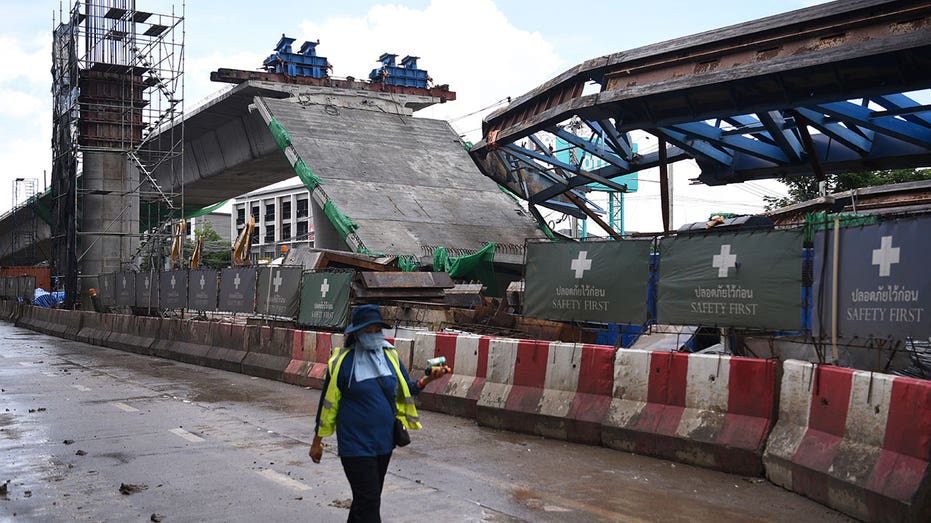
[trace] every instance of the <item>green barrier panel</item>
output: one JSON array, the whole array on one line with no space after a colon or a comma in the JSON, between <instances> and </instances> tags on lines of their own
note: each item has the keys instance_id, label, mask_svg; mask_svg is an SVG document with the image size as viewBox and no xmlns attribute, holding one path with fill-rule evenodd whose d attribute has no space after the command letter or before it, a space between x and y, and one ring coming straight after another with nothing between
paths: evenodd
<instances>
[{"instance_id":1,"label":"green barrier panel","mask_svg":"<svg viewBox=\"0 0 931 523\"><path fill-rule=\"evenodd\" d=\"M302 267L258 267L256 298L256 313L286 317L295 317L298 312Z\"/></svg>"},{"instance_id":2,"label":"green barrier panel","mask_svg":"<svg viewBox=\"0 0 931 523\"><path fill-rule=\"evenodd\" d=\"M802 250L803 230L796 229L760 232L710 233L661 238L659 245L659 276L657 290L657 322L663 324L698 325L755 328L774 330L801 330L802 298Z\"/></svg>"},{"instance_id":3,"label":"green barrier panel","mask_svg":"<svg viewBox=\"0 0 931 523\"><path fill-rule=\"evenodd\" d=\"M560 321L585 321L609 323L643 324L647 318L647 300L651 241L628 241L590 242L528 243L525 282L524 315L532 317Z\"/></svg>"},{"instance_id":4,"label":"green barrier panel","mask_svg":"<svg viewBox=\"0 0 931 523\"><path fill-rule=\"evenodd\" d=\"M298 323L303 326L342 329L348 320L352 274L343 272L316 272L303 274L300 308Z\"/></svg>"}]
</instances>

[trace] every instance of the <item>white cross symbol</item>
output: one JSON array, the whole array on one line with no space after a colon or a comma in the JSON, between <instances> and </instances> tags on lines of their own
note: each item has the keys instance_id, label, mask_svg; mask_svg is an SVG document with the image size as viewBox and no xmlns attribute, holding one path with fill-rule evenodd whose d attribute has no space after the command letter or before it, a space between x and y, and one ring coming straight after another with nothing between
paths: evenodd
<instances>
[{"instance_id":1,"label":"white cross symbol","mask_svg":"<svg viewBox=\"0 0 931 523\"><path fill-rule=\"evenodd\" d=\"M330 288L327 277L325 278L320 288L322 298L325 298Z\"/></svg>"},{"instance_id":2,"label":"white cross symbol","mask_svg":"<svg viewBox=\"0 0 931 523\"><path fill-rule=\"evenodd\" d=\"M731 254L730 250L731 248L730 244L726 244L721 246L720 254L713 255L713 259L712 268L718 268L718 277L722 278L728 276L729 267L730 268L736 267L736 262L737 258L736 254Z\"/></svg>"},{"instance_id":3,"label":"white cross symbol","mask_svg":"<svg viewBox=\"0 0 931 523\"><path fill-rule=\"evenodd\" d=\"M149 287L149 278L146 278L144 281L144 287L145 287L147 291Z\"/></svg>"},{"instance_id":4,"label":"white cross symbol","mask_svg":"<svg viewBox=\"0 0 931 523\"><path fill-rule=\"evenodd\" d=\"M124 288L127 287L126 277L124 276L123 275L122 281L122 285Z\"/></svg>"},{"instance_id":5,"label":"white cross symbol","mask_svg":"<svg viewBox=\"0 0 931 523\"><path fill-rule=\"evenodd\" d=\"M202 273L200 280L200 288L203 292L205 285L205 277Z\"/></svg>"},{"instance_id":6,"label":"white cross symbol","mask_svg":"<svg viewBox=\"0 0 931 523\"><path fill-rule=\"evenodd\" d=\"M172 275L170 282L171 284L171 288L174 289L176 285L176 280L175 275Z\"/></svg>"},{"instance_id":7,"label":"white cross symbol","mask_svg":"<svg viewBox=\"0 0 931 523\"><path fill-rule=\"evenodd\" d=\"M587 251L580 251L577 259L572 259L570 266L570 270L575 272L575 278L580 280L583 276L585 271L591 269L592 264L592 260L587 259Z\"/></svg>"},{"instance_id":8,"label":"white cross symbol","mask_svg":"<svg viewBox=\"0 0 931 523\"><path fill-rule=\"evenodd\" d=\"M891 275L891 265L900 262L900 248L896 247L892 247L893 236L883 236L881 239L881 248L872 250L872 265L879 265L879 277L887 277Z\"/></svg>"},{"instance_id":9,"label":"white cross symbol","mask_svg":"<svg viewBox=\"0 0 931 523\"><path fill-rule=\"evenodd\" d=\"M241 282L239 273L236 273L234 281L234 285L236 290L238 290L238 288Z\"/></svg>"},{"instance_id":10,"label":"white cross symbol","mask_svg":"<svg viewBox=\"0 0 931 523\"><path fill-rule=\"evenodd\" d=\"M275 294L279 294L279 289L283 281L281 277L280 270L278 270L277 272L276 270L276 275L273 281L275 288Z\"/></svg>"}]
</instances>

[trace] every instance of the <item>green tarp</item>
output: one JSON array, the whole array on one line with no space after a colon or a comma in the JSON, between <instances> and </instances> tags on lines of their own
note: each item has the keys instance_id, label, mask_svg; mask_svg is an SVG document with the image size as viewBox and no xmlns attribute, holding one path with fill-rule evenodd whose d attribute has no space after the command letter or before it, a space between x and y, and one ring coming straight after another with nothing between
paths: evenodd
<instances>
[{"instance_id":1,"label":"green tarp","mask_svg":"<svg viewBox=\"0 0 931 523\"><path fill-rule=\"evenodd\" d=\"M579 321L609 323L642 324L647 320L647 298L651 241L627 241L590 242L528 243L525 283L524 314L531 317L560 321Z\"/></svg>"},{"instance_id":2,"label":"green tarp","mask_svg":"<svg viewBox=\"0 0 931 523\"><path fill-rule=\"evenodd\" d=\"M801 329L802 246L803 230L797 229L760 232L708 233L662 238L659 244L659 275L657 291L657 322L663 324L696 325L755 328L779 330L797 330Z\"/></svg>"},{"instance_id":3,"label":"green tarp","mask_svg":"<svg viewBox=\"0 0 931 523\"><path fill-rule=\"evenodd\" d=\"M488 243L481 249L473 254L450 258L445 248L439 247L434 251L433 260L434 271L447 272L453 278L467 280L480 280L486 288L486 295L499 297L503 294L495 276L494 265L494 256L497 245L496 243Z\"/></svg>"}]
</instances>

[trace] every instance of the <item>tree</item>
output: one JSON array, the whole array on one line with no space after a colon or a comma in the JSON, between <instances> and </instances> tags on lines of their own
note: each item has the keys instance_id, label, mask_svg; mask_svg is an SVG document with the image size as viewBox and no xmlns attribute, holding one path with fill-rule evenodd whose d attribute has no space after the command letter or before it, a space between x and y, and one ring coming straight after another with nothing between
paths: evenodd
<instances>
[{"instance_id":1,"label":"tree","mask_svg":"<svg viewBox=\"0 0 931 523\"><path fill-rule=\"evenodd\" d=\"M843 173L828 175L826 181L826 190L828 194L852 190L857 188L931 179L931 169L896 169L894 170L883 170ZM778 179L788 187L788 196L784 198L765 197L766 209L771 210L820 197L819 183L814 177L808 176Z\"/></svg>"},{"instance_id":2,"label":"tree","mask_svg":"<svg viewBox=\"0 0 931 523\"><path fill-rule=\"evenodd\" d=\"M221 237L219 233L213 229L212 224L207 221L202 221L200 225L195 232L195 238L204 237L204 244L201 256L201 265L205 268L211 268L216 269L230 266L231 260L231 245ZM184 251L189 255L193 252L194 244L188 241Z\"/></svg>"}]
</instances>

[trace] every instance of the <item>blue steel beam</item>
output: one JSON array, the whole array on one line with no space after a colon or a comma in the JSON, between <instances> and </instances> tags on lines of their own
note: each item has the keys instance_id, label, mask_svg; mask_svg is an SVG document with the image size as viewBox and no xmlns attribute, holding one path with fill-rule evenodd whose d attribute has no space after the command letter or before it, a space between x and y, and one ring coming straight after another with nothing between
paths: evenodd
<instances>
[{"instance_id":1,"label":"blue steel beam","mask_svg":"<svg viewBox=\"0 0 931 523\"><path fill-rule=\"evenodd\" d=\"M713 146L730 150L734 150L758 157L774 163L786 163L788 159L784 151L778 147L741 135L723 136L721 128L702 122L690 122L666 127L684 134L706 142Z\"/></svg>"},{"instance_id":2,"label":"blue steel beam","mask_svg":"<svg viewBox=\"0 0 931 523\"><path fill-rule=\"evenodd\" d=\"M646 130L658 137L664 137L670 143L675 145L688 152L695 157L709 160L721 165L729 166L733 160L733 154L729 152L719 149L713 146L706 141L695 138L677 130L669 128Z\"/></svg>"},{"instance_id":3,"label":"blue steel beam","mask_svg":"<svg viewBox=\"0 0 931 523\"><path fill-rule=\"evenodd\" d=\"M609 120L595 121L584 120L589 127L607 143L611 144L620 156L627 158L631 157L633 153L629 135L619 133Z\"/></svg>"},{"instance_id":4,"label":"blue steel beam","mask_svg":"<svg viewBox=\"0 0 931 523\"><path fill-rule=\"evenodd\" d=\"M849 102L848 101L821 104L810 108L836 118L898 139L912 144L931 149L931 128L891 116L874 117L873 112L867 107Z\"/></svg>"},{"instance_id":5,"label":"blue steel beam","mask_svg":"<svg viewBox=\"0 0 931 523\"><path fill-rule=\"evenodd\" d=\"M792 129L788 128L786 120L779 111L771 111L757 115L762 123L769 133L769 137L771 137L781 149L788 158L790 162L800 162L804 157L804 153L802 145Z\"/></svg>"},{"instance_id":6,"label":"blue steel beam","mask_svg":"<svg viewBox=\"0 0 931 523\"><path fill-rule=\"evenodd\" d=\"M549 130L550 133L560 138L570 144L583 150L588 153L622 169L629 169L629 162L614 154L609 145L596 143L578 136L560 128L553 130Z\"/></svg>"},{"instance_id":7,"label":"blue steel beam","mask_svg":"<svg viewBox=\"0 0 931 523\"><path fill-rule=\"evenodd\" d=\"M806 120L807 124L817 129L822 133L848 148L853 150L864 156L868 154L872 148L874 132L870 130L862 130L858 132L840 123L834 122L829 122L827 117L823 114L809 109L800 107L794 110Z\"/></svg>"},{"instance_id":8,"label":"blue steel beam","mask_svg":"<svg viewBox=\"0 0 931 523\"><path fill-rule=\"evenodd\" d=\"M899 93L890 95L873 97L872 101L883 107L888 112L885 114L875 112L871 115L875 117L890 115L896 115L912 123L925 126L931 126L931 106L926 105L922 105L903 94Z\"/></svg>"},{"instance_id":9,"label":"blue steel beam","mask_svg":"<svg viewBox=\"0 0 931 523\"><path fill-rule=\"evenodd\" d=\"M569 189L593 182L598 182L620 192L626 192L626 185L615 182L591 172L582 171L578 167L567 164L550 156L511 144L505 147L510 153L528 165L533 167L545 176L557 183L565 184L565 188L560 188L552 194L547 193L546 198L541 198L538 192L529 199L535 203L548 199ZM563 178L546 174L534 160L550 164L556 169L563 172L567 171L576 174L576 176Z\"/></svg>"}]
</instances>

